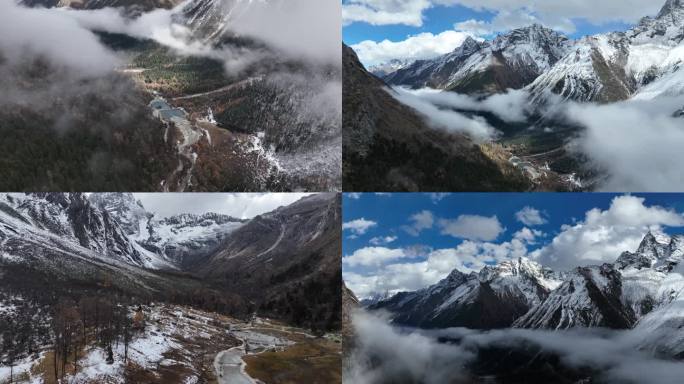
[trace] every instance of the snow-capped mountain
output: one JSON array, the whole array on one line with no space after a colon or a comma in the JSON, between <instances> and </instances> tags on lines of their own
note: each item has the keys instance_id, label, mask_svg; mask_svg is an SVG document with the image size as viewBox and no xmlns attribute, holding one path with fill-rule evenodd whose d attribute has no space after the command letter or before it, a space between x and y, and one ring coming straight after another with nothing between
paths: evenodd
<instances>
[{"instance_id":1,"label":"snow-capped mountain","mask_svg":"<svg viewBox=\"0 0 684 384\"><path fill-rule=\"evenodd\" d=\"M163 260L169 264L179 267L186 267L195 262L199 258L213 253L225 238L236 229L243 225L247 221L234 218L230 216L213 213L206 213L202 215L186 214L181 214L165 218L157 218L152 214L146 211L141 202L135 199L131 193L103 193L91 195L90 200L117 219L131 241L138 245L141 253Z\"/></svg>"},{"instance_id":2,"label":"snow-capped mountain","mask_svg":"<svg viewBox=\"0 0 684 384\"><path fill-rule=\"evenodd\" d=\"M535 24L530 26L513 30L506 34L499 36L490 42L480 42L468 37L462 45L452 52L435 59L418 61L385 77L387 83L417 87L429 87L466 93L494 93L513 88L521 88L531 82L542 73L548 70L567 53L570 46L567 38L550 29Z\"/></svg>"},{"instance_id":3,"label":"snow-capped mountain","mask_svg":"<svg viewBox=\"0 0 684 384\"><path fill-rule=\"evenodd\" d=\"M115 217L128 236L140 233L144 231L141 224L146 226L146 222L153 216L151 213L147 212L140 201L135 199L132 193L99 193L90 195L90 201L95 205L108 212Z\"/></svg>"},{"instance_id":4,"label":"snow-capped mountain","mask_svg":"<svg viewBox=\"0 0 684 384\"><path fill-rule=\"evenodd\" d=\"M611 264L605 264L601 266L580 267L572 271L559 287L552 292L543 302L533 308L514 323L514 327L529 328L564 329L578 327L605 327L621 329L629 328L635 323L635 314L623 306L620 300L622 291L621 286L621 275Z\"/></svg>"},{"instance_id":5,"label":"snow-capped mountain","mask_svg":"<svg viewBox=\"0 0 684 384\"><path fill-rule=\"evenodd\" d=\"M212 213L207 213L202 215L182 214L158 220L152 219L147 222L146 232L139 232L136 240L146 249L160 255L174 264L185 266L191 265L199 259L216 251L219 245L234 231L242 226L247 221L237 219L230 216Z\"/></svg>"},{"instance_id":6,"label":"snow-capped mountain","mask_svg":"<svg viewBox=\"0 0 684 384\"><path fill-rule=\"evenodd\" d=\"M394 314L393 322L397 324L429 328L458 326L489 329L510 326L513 321L546 298L550 291L560 283L553 272L526 258L504 262L498 265L485 267L478 273L465 274L455 269L447 278L434 285L416 292L402 292L388 299L369 306L370 309L384 309Z\"/></svg>"},{"instance_id":7,"label":"snow-capped mountain","mask_svg":"<svg viewBox=\"0 0 684 384\"><path fill-rule=\"evenodd\" d=\"M163 267L166 263L145 253L137 244L130 239L121 225L108 211L99 209L90 203L85 195L77 193L38 193L29 195L17 194L0 194L0 235L3 239L3 245L10 247L22 234L43 246L67 250L78 249L85 253L95 252L100 258L113 260L141 267ZM12 253L3 250L7 255Z\"/></svg>"},{"instance_id":8,"label":"snow-capped mountain","mask_svg":"<svg viewBox=\"0 0 684 384\"><path fill-rule=\"evenodd\" d=\"M395 72L408 66L413 63L413 60L392 59L388 62L368 67L368 71L374 75L382 78L387 76Z\"/></svg>"},{"instance_id":9,"label":"snow-capped mountain","mask_svg":"<svg viewBox=\"0 0 684 384\"><path fill-rule=\"evenodd\" d=\"M86 195L79 193L36 193L32 194L0 194L0 288L26 287L24 280L49 281L62 289L85 287L92 289L111 287L130 294L182 301L201 296L203 300L216 300L215 306L240 306L235 310L254 311L297 324L324 329L340 325L341 264L340 260L341 200L338 194L320 194L308 196L294 203L245 221L214 213L199 215L184 214L158 219L144 210L142 204L129 194ZM231 294L241 297L239 301L230 301ZM133 218L140 219L137 228ZM119 224L119 216L127 225Z\"/></svg>"},{"instance_id":10,"label":"snow-capped mountain","mask_svg":"<svg viewBox=\"0 0 684 384\"><path fill-rule=\"evenodd\" d=\"M530 260L521 259L483 268L479 273L464 274L456 270L437 284L415 292L403 292L367 307L370 310L385 310L391 313L393 322L397 324L427 328L442 328L459 326L483 329L511 326L521 328L550 329L556 330L580 327L603 327L617 329L635 329L634 336L641 347L680 358L684 356L684 235L671 236L655 232L648 232L635 252L624 252L613 264L579 267L564 273L555 273Z\"/></svg>"},{"instance_id":11,"label":"snow-capped mountain","mask_svg":"<svg viewBox=\"0 0 684 384\"><path fill-rule=\"evenodd\" d=\"M156 269L183 269L200 257L211 254L231 232L243 225L245 221L214 213L199 215L184 214L166 218L157 219L150 213L129 193L108 193L87 195L75 193L46 193L42 194L5 194L0 196L0 223L6 244L16 233L30 233L44 244L48 238L59 247L94 252L102 259L119 261L133 266Z\"/></svg>"},{"instance_id":12,"label":"snow-capped mountain","mask_svg":"<svg viewBox=\"0 0 684 384\"><path fill-rule=\"evenodd\" d=\"M465 93L492 93L504 91L509 88L526 88L532 95L534 101L541 102L551 94L559 95L565 100L610 102L632 98L651 99L661 96L684 94L684 76L680 68L684 58L684 3L680 0L668 0L656 16L643 18L638 24L629 30L586 36L577 40L571 40L551 30L535 25L514 30L489 42L480 42L470 39L453 52L433 60L420 61L384 77L389 84L428 87Z\"/></svg>"}]
</instances>

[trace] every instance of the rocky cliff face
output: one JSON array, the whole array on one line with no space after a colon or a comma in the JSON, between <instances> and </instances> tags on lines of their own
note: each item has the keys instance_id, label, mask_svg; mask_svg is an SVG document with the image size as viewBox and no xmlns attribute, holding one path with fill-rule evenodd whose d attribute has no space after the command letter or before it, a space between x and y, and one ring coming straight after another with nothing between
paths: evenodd
<instances>
[{"instance_id":1,"label":"rocky cliff face","mask_svg":"<svg viewBox=\"0 0 684 384\"><path fill-rule=\"evenodd\" d=\"M465 274L455 270L446 278L438 283L421 291L400 293L391 298L369 306L372 310L381 309L387 310L394 314L393 322L397 324L429 328L462 327L485 329L508 327L531 308L545 300L551 290L560 283L553 272L530 260L523 258L493 266L486 267L478 273Z\"/></svg>"}]
</instances>

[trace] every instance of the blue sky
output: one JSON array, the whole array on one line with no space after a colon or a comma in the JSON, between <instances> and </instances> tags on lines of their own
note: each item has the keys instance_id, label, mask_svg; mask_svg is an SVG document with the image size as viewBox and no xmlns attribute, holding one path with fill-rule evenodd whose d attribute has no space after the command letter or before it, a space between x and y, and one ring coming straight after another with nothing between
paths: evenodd
<instances>
[{"instance_id":1,"label":"blue sky","mask_svg":"<svg viewBox=\"0 0 684 384\"><path fill-rule=\"evenodd\" d=\"M367 40L380 41L386 39L393 41L405 40L408 36L424 32L430 32L435 34L454 28L454 24L472 19L481 20L490 23L496 14L492 11L482 10L478 11L462 6L437 6L424 11L425 21L423 25L419 27L398 24L384 25L372 25L365 22L356 22L343 27L343 39L349 46ZM583 19L573 19L577 28L577 32L566 35L573 38L605 32L628 29L630 24L622 22L607 22L597 25L590 23ZM485 37L491 38L492 34Z\"/></svg>"},{"instance_id":2,"label":"blue sky","mask_svg":"<svg viewBox=\"0 0 684 384\"><path fill-rule=\"evenodd\" d=\"M665 2L658 0L575 0L571 2L562 0L349 0L342 0L343 22L343 40L357 51L362 62L367 65L380 64L394 58L412 60L434 57L454 50L463 41L451 34L448 39L442 34L446 31L456 32L487 40L512 29L536 23L542 24L573 38L605 32L627 29L638 22L644 16L655 15ZM381 44L386 40L395 44ZM411 38L422 34L419 40ZM359 46L364 41L366 46Z\"/></svg>"},{"instance_id":3,"label":"blue sky","mask_svg":"<svg viewBox=\"0 0 684 384\"><path fill-rule=\"evenodd\" d=\"M563 270L578 266L614 261L622 251L634 251L649 228L672 235L684 233L684 194L636 194L630 195L608 194L498 194L452 194L446 195L424 194L345 194L343 208L345 227L343 231L343 267L347 284L362 297L372 290L393 290L416 289L431 284L444 277L455 267L467 272L480 269L484 265L521 256L532 258L544 265ZM433 223L416 232L412 214L429 212ZM371 259L375 255L388 258L385 262L378 262ZM360 287L364 284L375 288Z\"/></svg>"}]
</instances>

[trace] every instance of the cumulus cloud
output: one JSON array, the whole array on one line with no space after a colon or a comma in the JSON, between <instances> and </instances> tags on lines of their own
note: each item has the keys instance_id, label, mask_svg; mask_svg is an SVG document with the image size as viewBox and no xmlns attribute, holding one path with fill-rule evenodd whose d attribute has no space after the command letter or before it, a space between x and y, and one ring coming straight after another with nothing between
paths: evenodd
<instances>
[{"instance_id":1,"label":"cumulus cloud","mask_svg":"<svg viewBox=\"0 0 684 384\"><path fill-rule=\"evenodd\" d=\"M358 219L343 223L343 230L350 230L354 235L359 236L364 234L371 228L377 226L377 222L371 220L367 220L364 218L360 218L362 219Z\"/></svg>"},{"instance_id":2,"label":"cumulus cloud","mask_svg":"<svg viewBox=\"0 0 684 384\"><path fill-rule=\"evenodd\" d=\"M493 265L505 261L528 256L528 246L535 244L536 240L544 234L539 231L524 228L514 234L513 238L509 241L498 243L474 241L466 240L454 248L432 249L424 247L401 248L401 253L395 249L393 255L410 255L410 261L403 257L386 258L383 262L373 264L382 267L361 273L355 272L348 268L344 270L344 278L348 286L359 297L364 298L378 292L386 292L395 293L403 291L414 291L436 283L447 276L455 269L465 273L477 272L487 265ZM374 265L369 261L366 265ZM362 256L371 256L366 253ZM353 266L345 263L347 267Z\"/></svg>"},{"instance_id":3,"label":"cumulus cloud","mask_svg":"<svg viewBox=\"0 0 684 384\"><path fill-rule=\"evenodd\" d=\"M587 212L583 220L573 225L564 225L559 234L554 237L550 244L534 252L533 256L544 265L563 270L583 265L598 264L606 262L614 262L623 251L635 251L646 233L651 229L659 229L664 226L677 227L684 227L684 216L676 211L657 206L646 206L644 198L632 196L621 196L615 198L607 210L602 210L595 208Z\"/></svg>"},{"instance_id":4,"label":"cumulus cloud","mask_svg":"<svg viewBox=\"0 0 684 384\"><path fill-rule=\"evenodd\" d=\"M394 59L410 61L433 58L451 52L460 46L470 34L451 30L447 30L438 34L433 34L428 32L412 35L401 41L391 41L386 39L379 42L366 40L350 46L355 50L361 62L368 66L384 63Z\"/></svg>"},{"instance_id":5,"label":"cumulus cloud","mask_svg":"<svg viewBox=\"0 0 684 384\"><path fill-rule=\"evenodd\" d=\"M373 245L384 245L389 244L397 240L397 236L385 236L383 237L374 237L369 240L369 243Z\"/></svg>"},{"instance_id":6,"label":"cumulus cloud","mask_svg":"<svg viewBox=\"0 0 684 384\"><path fill-rule=\"evenodd\" d=\"M424 230L432 228L434 221L434 216L432 212L427 210L423 210L410 216L409 221L412 223L409 225L403 226L404 231L413 236L417 236Z\"/></svg>"},{"instance_id":7,"label":"cumulus cloud","mask_svg":"<svg viewBox=\"0 0 684 384\"><path fill-rule=\"evenodd\" d=\"M342 19L344 24L348 24L360 21L375 25L402 24L414 26L421 26L423 22L423 11L431 7L433 3L431 0L346 0L342 6Z\"/></svg>"},{"instance_id":8,"label":"cumulus cloud","mask_svg":"<svg viewBox=\"0 0 684 384\"><path fill-rule=\"evenodd\" d=\"M505 230L496 216L487 217L476 215L460 215L457 219L453 220L449 219L440 219L439 224L442 234L464 239L489 241L494 240Z\"/></svg>"},{"instance_id":9,"label":"cumulus cloud","mask_svg":"<svg viewBox=\"0 0 684 384\"><path fill-rule=\"evenodd\" d=\"M414 92L401 87L398 87L388 91L392 96L400 102L412 108L424 117L429 125L436 129L440 129L449 132L466 134L478 141L484 141L491 140L500 134L497 130L487 123L485 119L477 116L472 118L448 108L442 107L420 96L414 94Z\"/></svg>"},{"instance_id":10,"label":"cumulus cloud","mask_svg":"<svg viewBox=\"0 0 684 384\"><path fill-rule=\"evenodd\" d=\"M401 249L393 249L382 247L366 247L354 251L352 255L345 256L342 261L351 267L358 266L379 266L387 263L387 262L414 256L416 256Z\"/></svg>"},{"instance_id":11,"label":"cumulus cloud","mask_svg":"<svg viewBox=\"0 0 684 384\"><path fill-rule=\"evenodd\" d=\"M608 209L602 210L597 208L587 211L584 219L571 225L563 225L558 233L545 245L540 245L541 239L549 236L540 230L524 227L515 232L509 241L492 242L503 229L496 217L462 216L454 220L438 220L444 234L470 239L462 242L453 248L433 249L423 247L411 250L412 259L408 262L399 258L384 261L382 267L358 273L348 270L343 271L350 288L363 298L377 292L396 292L417 290L436 283L455 269L465 273L480 271L483 267L522 257L527 257L561 272L576 267L615 261L624 251L635 251L648 230L659 231L666 227L684 227L684 214L658 206L647 206L643 198L627 195L614 198Z\"/></svg>"},{"instance_id":12,"label":"cumulus cloud","mask_svg":"<svg viewBox=\"0 0 684 384\"><path fill-rule=\"evenodd\" d=\"M20 6L14 2L2 0L0 4L0 55L11 62L15 60L20 60L25 56L41 56L57 64L74 69L83 76L96 76L113 70L121 61L118 57L101 45L97 37L90 31L82 27L79 23L60 12L41 8L37 9L31 9Z\"/></svg>"},{"instance_id":13,"label":"cumulus cloud","mask_svg":"<svg viewBox=\"0 0 684 384\"><path fill-rule=\"evenodd\" d=\"M576 28L572 20L566 17L557 15L548 15L539 16L526 7L510 10L501 8L491 21L486 21L471 19L461 22L455 23L454 28L476 35L492 35L499 32L506 32L513 29L528 26L532 24L542 24L552 29L568 33L574 33Z\"/></svg>"},{"instance_id":14,"label":"cumulus cloud","mask_svg":"<svg viewBox=\"0 0 684 384\"><path fill-rule=\"evenodd\" d=\"M435 383L468 381L468 367L475 365L487 375L508 374L505 367L513 365L519 367L519 359L526 354L532 359L549 358L549 364L558 366L556 371L571 374L572 370L593 376L608 384L637 383L679 384L684 373L684 367L679 361L661 360L648 353L639 349L637 331L614 331L603 329L583 329L563 331L512 329L480 331L457 328L428 331L390 326L383 315L357 311L351 316L356 338L353 351L345 357L343 375L354 383L371 384L389 381ZM479 352L493 348L506 350L516 353L503 353L500 359L478 360ZM452 341L448 343L439 341L445 339Z\"/></svg>"},{"instance_id":15,"label":"cumulus cloud","mask_svg":"<svg viewBox=\"0 0 684 384\"><path fill-rule=\"evenodd\" d=\"M439 5L461 5L477 11L487 11L495 13L494 20L486 26L480 26L479 29L485 31L494 29L513 28L518 27L523 22L537 22L569 32L575 32L575 19L580 19L596 25L600 25L610 22L636 23L643 16L656 14L664 2L648 0L623 0L617 8L613 2L605 1L597 2L589 0L563 1L534 0L348 0L343 3L342 13L344 23L363 22L375 25L402 24L412 26L422 26L425 19L424 14L426 10ZM472 31L478 21L465 21L463 29Z\"/></svg>"},{"instance_id":16,"label":"cumulus cloud","mask_svg":"<svg viewBox=\"0 0 684 384\"><path fill-rule=\"evenodd\" d=\"M535 208L527 206L515 213L516 219L520 222L528 226L536 226L545 224L548 221L543 217L541 212Z\"/></svg>"}]
</instances>

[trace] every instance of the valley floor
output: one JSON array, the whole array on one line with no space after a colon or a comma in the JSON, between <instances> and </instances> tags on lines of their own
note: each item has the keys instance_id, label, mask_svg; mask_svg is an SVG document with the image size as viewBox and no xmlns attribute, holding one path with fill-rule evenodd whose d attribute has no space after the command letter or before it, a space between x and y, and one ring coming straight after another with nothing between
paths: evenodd
<instances>
[{"instance_id":1,"label":"valley floor","mask_svg":"<svg viewBox=\"0 0 684 384\"><path fill-rule=\"evenodd\" d=\"M305 376L315 374L318 379L306 382L332 383L341 382L341 346L338 336L315 337L304 330L290 327L271 320L256 318L247 323L230 317L174 305L159 304L144 308L145 317L144 329L134 336L128 347L128 361L125 357L123 343L113 344L114 362L109 365L106 361L106 353L101 347L87 346L75 364L69 364L64 382L73 383L117 383L134 382L157 383L280 383L303 382ZM13 369L13 383L55 383L52 366L52 351L44 351L37 359L18 362ZM1 367L0 372L0 383L9 382L9 368ZM307 363L306 369L302 369L302 360Z\"/></svg>"}]
</instances>

